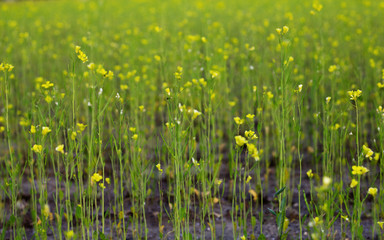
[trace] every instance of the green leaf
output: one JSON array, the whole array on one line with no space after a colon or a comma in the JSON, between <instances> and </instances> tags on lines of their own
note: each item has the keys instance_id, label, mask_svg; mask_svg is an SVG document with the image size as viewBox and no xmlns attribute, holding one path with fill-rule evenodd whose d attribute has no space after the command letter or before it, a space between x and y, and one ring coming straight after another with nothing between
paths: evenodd
<instances>
[{"instance_id":1,"label":"green leaf","mask_svg":"<svg viewBox=\"0 0 384 240\"><path fill-rule=\"evenodd\" d=\"M15 223L16 219L17 218L13 215L11 215L8 222L9 226L13 225Z\"/></svg>"},{"instance_id":2,"label":"green leaf","mask_svg":"<svg viewBox=\"0 0 384 240\"><path fill-rule=\"evenodd\" d=\"M290 231L288 231L282 235L281 239L283 240L287 239L288 236L288 232Z\"/></svg>"},{"instance_id":3,"label":"green leaf","mask_svg":"<svg viewBox=\"0 0 384 240\"><path fill-rule=\"evenodd\" d=\"M102 240L108 240L105 235L101 232L99 232L99 239Z\"/></svg>"},{"instance_id":4,"label":"green leaf","mask_svg":"<svg viewBox=\"0 0 384 240\"><path fill-rule=\"evenodd\" d=\"M301 220L302 220L302 224L304 224L308 215L304 215Z\"/></svg>"},{"instance_id":5,"label":"green leaf","mask_svg":"<svg viewBox=\"0 0 384 240\"><path fill-rule=\"evenodd\" d=\"M82 215L82 210L80 206L78 205L77 204L76 209L75 215L77 219L81 219Z\"/></svg>"},{"instance_id":6,"label":"green leaf","mask_svg":"<svg viewBox=\"0 0 384 240\"><path fill-rule=\"evenodd\" d=\"M332 226L341 214L340 211L337 216L332 219L334 220L330 220L332 221L328 224L328 228L332 227Z\"/></svg>"},{"instance_id":7,"label":"green leaf","mask_svg":"<svg viewBox=\"0 0 384 240\"><path fill-rule=\"evenodd\" d=\"M283 229L284 221L283 217L284 217L282 212L280 212L277 217L277 220L276 220L279 231Z\"/></svg>"},{"instance_id":8,"label":"green leaf","mask_svg":"<svg viewBox=\"0 0 384 240\"><path fill-rule=\"evenodd\" d=\"M357 236L359 236L359 239L365 239L363 235L363 226L359 226L357 229Z\"/></svg>"},{"instance_id":9,"label":"green leaf","mask_svg":"<svg viewBox=\"0 0 384 240\"><path fill-rule=\"evenodd\" d=\"M61 202L64 198L64 194L62 190L59 190L59 198Z\"/></svg>"},{"instance_id":10,"label":"green leaf","mask_svg":"<svg viewBox=\"0 0 384 240\"><path fill-rule=\"evenodd\" d=\"M283 212L285 210L286 202L286 197L283 197L280 207L279 211L280 209L280 212Z\"/></svg>"},{"instance_id":11,"label":"green leaf","mask_svg":"<svg viewBox=\"0 0 384 240\"><path fill-rule=\"evenodd\" d=\"M254 216L252 216L251 220L251 224L253 228L256 226L256 217Z\"/></svg>"},{"instance_id":12,"label":"green leaf","mask_svg":"<svg viewBox=\"0 0 384 240\"><path fill-rule=\"evenodd\" d=\"M275 197L279 195L280 194L285 190L286 186L284 186L284 187L280 189L275 193L273 197Z\"/></svg>"},{"instance_id":13,"label":"green leaf","mask_svg":"<svg viewBox=\"0 0 384 240\"><path fill-rule=\"evenodd\" d=\"M273 210L269 208L268 207L268 211L274 215L275 216L277 216L277 213Z\"/></svg>"},{"instance_id":14,"label":"green leaf","mask_svg":"<svg viewBox=\"0 0 384 240\"><path fill-rule=\"evenodd\" d=\"M258 238L258 240L266 240L266 238L264 234L260 234Z\"/></svg>"},{"instance_id":15,"label":"green leaf","mask_svg":"<svg viewBox=\"0 0 384 240\"><path fill-rule=\"evenodd\" d=\"M180 208L179 212L179 216L182 220L183 219L186 217L186 212L185 208Z\"/></svg>"},{"instance_id":16,"label":"green leaf","mask_svg":"<svg viewBox=\"0 0 384 240\"><path fill-rule=\"evenodd\" d=\"M193 238L191 233L186 233L186 235L184 236L186 240L192 240Z\"/></svg>"}]
</instances>

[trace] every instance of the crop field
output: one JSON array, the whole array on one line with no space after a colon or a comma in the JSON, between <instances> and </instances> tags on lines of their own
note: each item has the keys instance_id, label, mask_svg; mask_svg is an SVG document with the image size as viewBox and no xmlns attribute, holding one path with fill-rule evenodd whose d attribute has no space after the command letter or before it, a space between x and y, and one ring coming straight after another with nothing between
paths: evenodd
<instances>
[{"instance_id":1,"label":"crop field","mask_svg":"<svg viewBox=\"0 0 384 240\"><path fill-rule=\"evenodd\" d=\"M225 240L268 239L384 239L384 1L362 0L339 1L325 0L254 0L189 0L65 0L61 1L0 1L0 239L82 239L221 239Z\"/></svg>"}]
</instances>

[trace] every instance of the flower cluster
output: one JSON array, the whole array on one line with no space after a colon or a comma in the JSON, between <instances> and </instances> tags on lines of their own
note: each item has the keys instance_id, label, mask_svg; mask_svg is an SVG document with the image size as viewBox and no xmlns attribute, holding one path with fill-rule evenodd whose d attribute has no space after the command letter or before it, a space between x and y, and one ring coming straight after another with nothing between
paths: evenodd
<instances>
[{"instance_id":1,"label":"flower cluster","mask_svg":"<svg viewBox=\"0 0 384 240\"><path fill-rule=\"evenodd\" d=\"M347 92L350 98L350 100L357 101L357 97L358 98L362 95L362 91L360 90L355 90L357 91L352 90Z\"/></svg>"},{"instance_id":2,"label":"flower cluster","mask_svg":"<svg viewBox=\"0 0 384 240\"><path fill-rule=\"evenodd\" d=\"M368 172L370 170L362 166L352 166L352 174L355 175L362 175Z\"/></svg>"},{"instance_id":3,"label":"flower cluster","mask_svg":"<svg viewBox=\"0 0 384 240\"><path fill-rule=\"evenodd\" d=\"M8 63L1 63L0 66L0 72L11 72L13 70L14 66Z\"/></svg>"},{"instance_id":4,"label":"flower cluster","mask_svg":"<svg viewBox=\"0 0 384 240\"><path fill-rule=\"evenodd\" d=\"M75 49L75 53L76 53L78 58L84 63L88 61L88 58L86 54L82 51L80 46L76 46Z\"/></svg>"}]
</instances>

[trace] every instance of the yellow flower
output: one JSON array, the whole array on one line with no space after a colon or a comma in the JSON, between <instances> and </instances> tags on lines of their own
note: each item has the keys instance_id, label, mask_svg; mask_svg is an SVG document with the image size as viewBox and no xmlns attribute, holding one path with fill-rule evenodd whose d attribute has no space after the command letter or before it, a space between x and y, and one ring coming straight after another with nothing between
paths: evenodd
<instances>
[{"instance_id":1,"label":"yellow flower","mask_svg":"<svg viewBox=\"0 0 384 240\"><path fill-rule=\"evenodd\" d=\"M36 133L36 127L33 125L31 125L30 132L32 134Z\"/></svg>"},{"instance_id":2,"label":"yellow flower","mask_svg":"<svg viewBox=\"0 0 384 240\"><path fill-rule=\"evenodd\" d=\"M240 238L242 240L246 240L246 238L243 234Z\"/></svg>"},{"instance_id":3,"label":"yellow flower","mask_svg":"<svg viewBox=\"0 0 384 240\"><path fill-rule=\"evenodd\" d=\"M193 165L194 163L194 166L198 167L200 165L198 161L196 161L192 156L192 160L191 158Z\"/></svg>"},{"instance_id":4,"label":"yellow flower","mask_svg":"<svg viewBox=\"0 0 384 240\"><path fill-rule=\"evenodd\" d=\"M285 26L283 26L283 34L285 34L289 31L289 27Z\"/></svg>"},{"instance_id":5,"label":"yellow flower","mask_svg":"<svg viewBox=\"0 0 384 240\"><path fill-rule=\"evenodd\" d=\"M301 92L302 91L303 85L301 84L299 85L298 86L298 90L296 91Z\"/></svg>"},{"instance_id":6,"label":"yellow flower","mask_svg":"<svg viewBox=\"0 0 384 240\"><path fill-rule=\"evenodd\" d=\"M48 89L54 86L54 84L49 81L46 81L45 83L40 86L46 89Z\"/></svg>"},{"instance_id":7,"label":"yellow flower","mask_svg":"<svg viewBox=\"0 0 384 240\"><path fill-rule=\"evenodd\" d=\"M99 183L99 186L103 189L105 189L106 188L103 183Z\"/></svg>"},{"instance_id":8,"label":"yellow flower","mask_svg":"<svg viewBox=\"0 0 384 240\"><path fill-rule=\"evenodd\" d=\"M255 161L259 161L260 159L259 152L254 144L247 144L247 148L249 155L255 159Z\"/></svg>"},{"instance_id":9,"label":"yellow flower","mask_svg":"<svg viewBox=\"0 0 384 240\"><path fill-rule=\"evenodd\" d=\"M104 78L112 79L114 75L115 74L111 71L108 71L108 73L104 74Z\"/></svg>"},{"instance_id":10,"label":"yellow flower","mask_svg":"<svg viewBox=\"0 0 384 240\"><path fill-rule=\"evenodd\" d=\"M207 83L207 80L206 82L204 78L200 78L199 81L200 84L204 87L206 87Z\"/></svg>"},{"instance_id":11,"label":"yellow flower","mask_svg":"<svg viewBox=\"0 0 384 240\"><path fill-rule=\"evenodd\" d=\"M319 2L314 2L313 5L312 5L315 10L319 12L321 11L323 7L322 4L318 3Z\"/></svg>"},{"instance_id":12,"label":"yellow flower","mask_svg":"<svg viewBox=\"0 0 384 240\"><path fill-rule=\"evenodd\" d=\"M243 137L239 135L235 137L236 144L241 147L242 146L247 143L249 142Z\"/></svg>"},{"instance_id":13,"label":"yellow flower","mask_svg":"<svg viewBox=\"0 0 384 240\"><path fill-rule=\"evenodd\" d=\"M249 183L251 181L252 177L250 176L248 176L246 180L246 183Z\"/></svg>"},{"instance_id":14,"label":"yellow flower","mask_svg":"<svg viewBox=\"0 0 384 240\"><path fill-rule=\"evenodd\" d=\"M159 162L156 166L158 170L158 171L162 173L163 171L163 169L161 169L161 165Z\"/></svg>"},{"instance_id":15,"label":"yellow flower","mask_svg":"<svg viewBox=\"0 0 384 240\"><path fill-rule=\"evenodd\" d=\"M384 225L384 221L378 221L377 223L380 227L383 231Z\"/></svg>"},{"instance_id":16,"label":"yellow flower","mask_svg":"<svg viewBox=\"0 0 384 240\"><path fill-rule=\"evenodd\" d=\"M45 98L45 100L48 104L52 102L53 99L52 98L50 95L47 95Z\"/></svg>"},{"instance_id":17,"label":"yellow flower","mask_svg":"<svg viewBox=\"0 0 384 240\"><path fill-rule=\"evenodd\" d=\"M341 215L341 218L348 222L349 222L349 217L346 215Z\"/></svg>"},{"instance_id":18,"label":"yellow flower","mask_svg":"<svg viewBox=\"0 0 384 240\"><path fill-rule=\"evenodd\" d=\"M234 120L237 125L240 125L244 123L244 119L242 119L239 117L234 117Z\"/></svg>"},{"instance_id":19,"label":"yellow flower","mask_svg":"<svg viewBox=\"0 0 384 240\"><path fill-rule=\"evenodd\" d=\"M352 174L355 175L362 175L368 172L369 170L366 168L362 166L352 166Z\"/></svg>"},{"instance_id":20,"label":"yellow flower","mask_svg":"<svg viewBox=\"0 0 384 240\"><path fill-rule=\"evenodd\" d=\"M76 52L78 58L84 63L88 61L88 58L85 53L81 51L81 47L80 46L76 46L75 48L75 52Z\"/></svg>"},{"instance_id":21,"label":"yellow flower","mask_svg":"<svg viewBox=\"0 0 384 240\"><path fill-rule=\"evenodd\" d=\"M182 76L183 68L179 66L178 65L177 70L174 74L175 78L179 80L183 77Z\"/></svg>"},{"instance_id":22,"label":"yellow flower","mask_svg":"<svg viewBox=\"0 0 384 240\"><path fill-rule=\"evenodd\" d=\"M288 218L285 218L283 226L283 232L286 232L288 228L289 224L289 222L290 222Z\"/></svg>"},{"instance_id":23,"label":"yellow flower","mask_svg":"<svg viewBox=\"0 0 384 240\"><path fill-rule=\"evenodd\" d=\"M108 183L106 184L110 184L110 178L105 178L105 181Z\"/></svg>"},{"instance_id":24,"label":"yellow flower","mask_svg":"<svg viewBox=\"0 0 384 240\"><path fill-rule=\"evenodd\" d=\"M0 71L7 72L5 71L10 72L13 70L14 66L10 64L6 63L1 63L0 66Z\"/></svg>"},{"instance_id":25,"label":"yellow flower","mask_svg":"<svg viewBox=\"0 0 384 240\"><path fill-rule=\"evenodd\" d=\"M377 112L382 115L384 116L384 108L381 106L380 106L377 108Z\"/></svg>"},{"instance_id":26,"label":"yellow flower","mask_svg":"<svg viewBox=\"0 0 384 240\"><path fill-rule=\"evenodd\" d=\"M215 184L219 186L221 185L222 181L222 179L215 179Z\"/></svg>"},{"instance_id":27,"label":"yellow flower","mask_svg":"<svg viewBox=\"0 0 384 240\"><path fill-rule=\"evenodd\" d=\"M306 172L308 173L306 173L309 178L313 178L314 174L312 171L312 169L311 169Z\"/></svg>"},{"instance_id":28,"label":"yellow flower","mask_svg":"<svg viewBox=\"0 0 384 240\"><path fill-rule=\"evenodd\" d=\"M326 104L329 104L330 100L331 102L331 97L326 97Z\"/></svg>"},{"instance_id":29,"label":"yellow flower","mask_svg":"<svg viewBox=\"0 0 384 240\"><path fill-rule=\"evenodd\" d=\"M166 122L168 123L164 124L168 127L166 128L171 128L175 127L175 124L173 123Z\"/></svg>"},{"instance_id":30,"label":"yellow flower","mask_svg":"<svg viewBox=\"0 0 384 240\"><path fill-rule=\"evenodd\" d=\"M253 120L255 116L254 114L247 114L246 117L251 120Z\"/></svg>"},{"instance_id":31,"label":"yellow flower","mask_svg":"<svg viewBox=\"0 0 384 240\"><path fill-rule=\"evenodd\" d=\"M132 137L133 140L136 140L138 138L138 134L134 134Z\"/></svg>"},{"instance_id":32,"label":"yellow flower","mask_svg":"<svg viewBox=\"0 0 384 240\"><path fill-rule=\"evenodd\" d=\"M365 145L363 145L362 150L362 151L366 158L370 158L368 159L372 160L372 157L374 153L370 148Z\"/></svg>"},{"instance_id":33,"label":"yellow flower","mask_svg":"<svg viewBox=\"0 0 384 240\"><path fill-rule=\"evenodd\" d=\"M192 120L196 119L196 118L202 114L202 113L197 110L193 110Z\"/></svg>"},{"instance_id":34,"label":"yellow flower","mask_svg":"<svg viewBox=\"0 0 384 240\"><path fill-rule=\"evenodd\" d=\"M353 179L352 178L350 185L351 188L355 188L353 187L357 186L358 182L357 180Z\"/></svg>"},{"instance_id":35,"label":"yellow flower","mask_svg":"<svg viewBox=\"0 0 384 240\"><path fill-rule=\"evenodd\" d=\"M96 173L94 173L91 178L91 182L96 182L96 183L100 181L101 179L102 181L102 176L100 174Z\"/></svg>"},{"instance_id":36,"label":"yellow flower","mask_svg":"<svg viewBox=\"0 0 384 240\"><path fill-rule=\"evenodd\" d=\"M88 125L85 125L81 123L77 123L78 132L80 133L84 131L87 126Z\"/></svg>"},{"instance_id":37,"label":"yellow flower","mask_svg":"<svg viewBox=\"0 0 384 240\"><path fill-rule=\"evenodd\" d=\"M103 76L104 76L108 73L103 67L101 64L99 64L96 70L97 73Z\"/></svg>"},{"instance_id":38,"label":"yellow flower","mask_svg":"<svg viewBox=\"0 0 384 240\"><path fill-rule=\"evenodd\" d=\"M75 53L79 53L79 52L81 48L80 46L75 46Z\"/></svg>"},{"instance_id":39,"label":"yellow flower","mask_svg":"<svg viewBox=\"0 0 384 240\"><path fill-rule=\"evenodd\" d=\"M253 197L254 202L255 201L257 201L258 197L258 196L255 190L251 189L247 192Z\"/></svg>"},{"instance_id":40,"label":"yellow flower","mask_svg":"<svg viewBox=\"0 0 384 240\"><path fill-rule=\"evenodd\" d=\"M316 226L323 223L323 222L319 217L315 217L313 223L314 221L314 223Z\"/></svg>"},{"instance_id":41,"label":"yellow flower","mask_svg":"<svg viewBox=\"0 0 384 240\"><path fill-rule=\"evenodd\" d=\"M378 190L379 189L375 188L370 187L368 190L368 194L373 196L374 198L377 194Z\"/></svg>"},{"instance_id":42,"label":"yellow flower","mask_svg":"<svg viewBox=\"0 0 384 240\"><path fill-rule=\"evenodd\" d=\"M156 61L160 62L161 61L161 57L159 55L155 55L154 58Z\"/></svg>"},{"instance_id":43,"label":"yellow flower","mask_svg":"<svg viewBox=\"0 0 384 240\"><path fill-rule=\"evenodd\" d=\"M362 92L361 90L352 91L354 90L350 91L347 92L350 97L350 101L351 100L357 101L357 98L361 96Z\"/></svg>"},{"instance_id":44,"label":"yellow flower","mask_svg":"<svg viewBox=\"0 0 384 240\"><path fill-rule=\"evenodd\" d=\"M9 70L7 71L10 72L13 70L14 66L10 64L6 64L5 69Z\"/></svg>"},{"instance_id":45,"label":"yellow flower","mask_svg":"<svg viewBox=\"0 0 384 240\"><path fill-rule=\"evenodd\" d=\"M276 32L280 35L282 31L282 29L280 28L276 28Z\"/></svg>"},{"instance_id":46,"label":"yellow flower","mask_svg":"<svg viewBox=\"0 0 384 240\"><path fill-rule=\"evenodd\" d=\"M249 131L245 131L245 136L250 140L257 139L258 138L254 131L250 130Z\"/></svg>"},{"instance_id":47,"label":"yellow flower","mask_svg":"<svg viewBox=\"0 0 384 240\"><path fill-rule=\"evenodd\" d=\"M332 65L328 67L330 68L327 70L331 73L335 71L337 68L337 66L336 65Z\"/></svg>"},{"instance_id":48,"label":"yellow flower","mask_svg":"<svg viewBox=\"0 0 384 240\"><path fill-rule=\"evenodd\" d=\"M20 125L23 126L29 126L30 124L30 120L26 119L22 117L21 118L19 122Z\"/></svg>"},{"instance_id":49,"label":"yellow flower","mask_svg":"<svg viewBox=\"0 0 384 240\"><path fill-rule=\"evenodd\" d=\"M330 177L324 176L323 179L323 186L327 187L332 183L332 179Z\"/></svg>"},{"instance_id":50,"label":"yellow flower","mask_svg":"<svg viewBox=\"0 0 384 240\"><path fill-rule=\"evenodd\" d=\"M44 217L48 218L50 214L50 208L48 204L45 204L43 209L42 212L44 216Z\"/></svg>"},{"instance_id":51,"label":"yellow flower","mask_svg":"<svg viewBox=\"0 0 384 240\"><path fill-rule=\"evenodd\" d=\"M212 78L215 78L219 76L219 71L211 70L209 72Z\"/></svg>"},{"instance_id":52,"label":"yellow flower","mask_svg":"<svg viewBox=\"0 0 384 240\"><path fill-rule=\"evenodd\" d=\"M96 65L92 62L93 63L89 63L87 66L88 69L90 70L94 70L96 67Z\"/></svg>"},{"instance_id":53,"label":"yellow flower","mask_svg":"<svg viewBox=\"0 0 384 240\"><path fill-rule=\"evenodd\" d=\"M35 145L37 144L33 145L34 146L30 149L36 153L41 153L42 149L42 145Z\"/></svg>"},{"instance_id":54,"label":"yellow flower","mask_svg":"<svg viewBox=\"0 0 384 240\"><path fill-rule=\"evenodd\" d=\"M64 234L66 235L66 239L70 240L71 239L74 237L74 231L73 230L69 230L71 231L68 231Z\"/></svg>"},{"instance_id":55,"label":"yellow flower","mask_svg":"<svg viewBox=\"0 0 384 240\"><path fill-rule=\"evenodd\" d=\"M63 154L64 154L64 145L62 144L60 145L59 145L54 149L57 151Z\"/></svg>"},{"instance_id":56,"label":"yellow flower","mask_svg":"<svg viewBox=\"0 0 384 240\"><path fill-rule=\"evenodd\" d=\"M340 124L337 123L333 126L331 126L331 129L336 131L340 128Z\"/></svg>"},{"instance_id":57,"label":"yellow flower","mask_svg":"<svg viewBox=\"0 0 384 240\"><path fill-rule=\"evenodd\" d=\"M76 140L77 134L74 130L71 134L71 138L74 142L75 138Z\"/></svg>"},{"instance_id":58,"label":"yellow flower","mask_svg":"<svg viewBox=\"0 0 384 240\"><path fill-rule=\"evenodd\" d=\"M48 127L42 127L42 132L43 136L44 136L51 132L51 129Z\"/></svg>"}]
</instances>

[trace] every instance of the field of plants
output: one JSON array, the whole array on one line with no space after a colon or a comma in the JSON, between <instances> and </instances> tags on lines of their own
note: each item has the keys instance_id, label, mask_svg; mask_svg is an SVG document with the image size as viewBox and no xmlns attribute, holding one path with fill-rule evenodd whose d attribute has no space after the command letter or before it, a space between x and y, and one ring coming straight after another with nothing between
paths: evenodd
<instances>
[{"instance_id":1,"label":"field of plants","mask_svg":"<svg viewBox=\"0 0 384 240\"><path fill-rule=\"evenodd\" d=\"M64 0L60 1L0 2L0 239L187 239L313 239L384 239L384 27L384 1L360 0L343 1L321 0L316 1L282 0L272 1L188 0Z\"/></svg>"}]
</instances>

